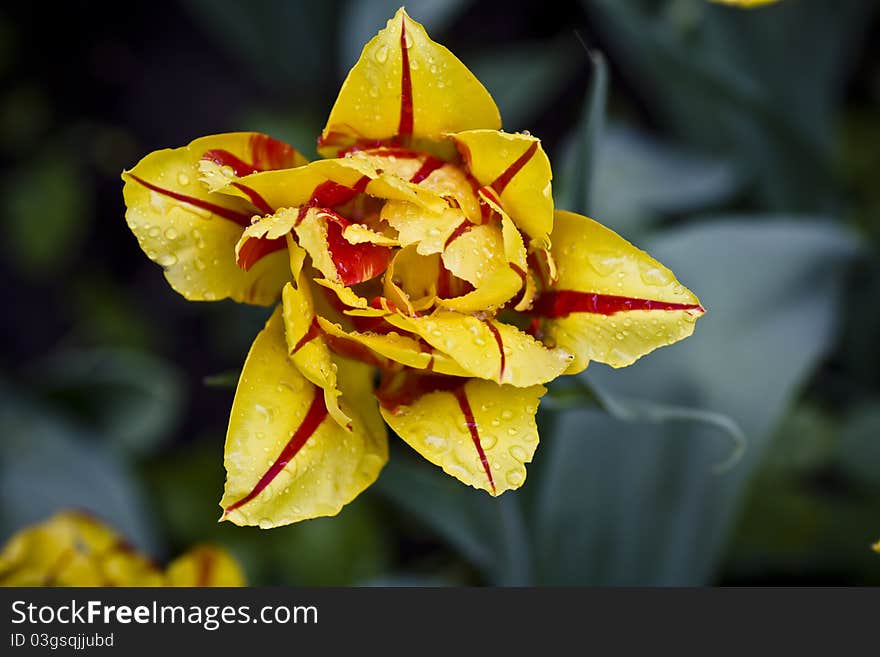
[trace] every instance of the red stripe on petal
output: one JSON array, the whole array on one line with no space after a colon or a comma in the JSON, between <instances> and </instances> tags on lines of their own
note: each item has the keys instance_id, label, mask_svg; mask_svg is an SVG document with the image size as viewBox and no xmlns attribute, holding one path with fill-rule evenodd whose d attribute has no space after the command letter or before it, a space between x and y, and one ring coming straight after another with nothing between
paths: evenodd
<instances>
[{"instance_id":1,"label":"red stripe on petal","mask_svg":"<svg viewBox=\"0 0 880 657\"><path fill-rule=\"evenodd\" d=\"M370 181L369 176L363 176L351 187L329 180L322 183L315 188L312 194L311 199L308 205L312 207L320 207L329 208L344 204L352 199L359 193L363 193Z\"/></svg>"},{"instance_id":2,"label":"red stripe on petal","mask_svg":"<svg viewBox=\"0 0 880 657\"><path fill-rule=\"evenodd\" d=\"M401 372L392 372L385 370L382 375L380 385L375 389L374 394L382 407L394 414L400 413L403 407L412 405L416 400L425 395L435 392L452 392L463 386L461 378L432 373L424 373L413 370L405 370Z\"/></svg>"},{"instance_id":3,"label":"red stripe on petal","mask_svg":"<svg viewBox=\"0 0 880 657\"><path fill-rule=\"evenodd\" d=\"M487 320L485 323L494 336L500 355L500 366L499 383L503 380L506 367L506 359L502 337L497 327Z\"/></svg>"},{"instance_id":4,"label":"red stripe on petal","mask_svg":"<svg viewBox=\"0 0 880 657\"><path fill-rule=\"evenodd\" d=\"M374 278L384 272L387 268L393 255L392 247L381 246L369 243L351 244L343 237L343 226L336 220L327 220L327 242L330 255L336 268L339 279L344 285L349 286Z\"/></svg>"},{"instance_id":5,"label":"red stripe on petal","mask_svg":"<svg viewBox=\"0 0 880 657\"><path fill-rule=\"evenodd\" d=\"M401 98L400 115L398 131L398 135L403 136L408 136L412 135L413 129L413 101L411 75L405 24L405 18L401 18L401 32L400 41L402 61L401 82Z\"/></svg>"},{"instance_id":6,"label":"red stripe on petal","mask_svg":"<svg viewBox=\"0 0 880 657\"><path fill-rule=\"evenodd\" d=\"M146 188L157 193L174 199L203 209L245 227L250 226L250 215L237 212L231 209L163 188L148 182L133 174L127 174L135 181Z\"/></svg>"},{"instance_id":7,"label":"red stripe on petal","mask_svg":"<svg viewBox=\"0 0 880 657\"><path fill-rule=\"evenodd\" d=\"M684 304L593 293L565 290L545 292L535 302L531 314L543 317L552 318L566 317L572 313L582 312L605 315L612 315L620 312L640 310L675 311L697 310L704 313L702 306L695 304Z\"/></svg>"},{"instance_id":8,"label":"red stripe on petal","mask_svg":"<svg viewBox=\"0 0 880 657\"><path fill-rule=\"evenodd\" d=\"M410 179L410 182L414 184L418 184L427 178L433 172L443 166L445 162L433 156L428 156L421 166L413 175Z\"/></svg>"},{"instance_id":9,"label":"red stripe on petal","mask_svg":"<svg viewBox=\"0 0 880 657\"><path fill-rule=\"evenodd\" d=\"M257 261L270 254L283 249L287 247L285 238L270 239L262 238L249 238L241 247L238 252L237 263L238 267L245 271L249 271Z\"/></svg>"},{"instance_id":10,"label":"red stripe on petal","mask_svg":"<svg viewBox=\"0 0 880 657\"><path fill-rule=\"evenodd\" d=\"M313 318L308 330L297 342L294 347L290 351L291 355L295 354L308 343L319 336L322 332L316 318Z\"/></svg>"},{"instance_id":11,"label":"red stripe on petal","mask_svg":"<svg viewBox=\"0 0 880 657\"><path fill-rule=\"evenodd\" d=\"M242 160L227 150L219 149L214 149L205 152L200 159L210 161L220 166L227 166L231 168L236 177L241 177L255 173L261 170Z\"/></svg>"},{"instance_id":12,"label":"red stripe on petal","mask_svg":"<svg viewBox=\"0 0 880 657\"><path fill-rule=\"evenodd\" d=\"M225 515L251 501L264 490L295 456L327 416L328 412L324 400L323 394L320 388L315 387L313 400L303 420L277 458L263 475L251 491L245 496L224 509Z\"/></svg>"},{"instance_id":13,"label":"red stripe on petal","mask_svg":"<svg viewBox=\"0 0 880 657\"><path fill-rule=\"evenodd\" d=\"M261 212L267 215L274 213L274 210L257 191L239 182L231 182L232 185L246 194L254 206L258 208Z\"/></svg>"},{"instance_id":14,"label":"red stripe on petal","mask_svg":"<svg viewBox=\"0 0 880 657\"><path fill-rule=\"evenodd\" d=\"M469 220L465 219L453 232L447 239L444 244L444 250L448 248L452 242L469 230L473 225Z\"/></svg>"},{"instance_id":15,"label":"red stripe on petal","mask_svg":"<svg viewBox=\"0 0 880 657\"><path fill-rule=\"evenodd\" d=\"M251 136L249 142L252 160L257 170L273 170L289 168L294 166L297 153L292 147L285 143L263 134L258 133Z\"/></svg>"},{"instance_id":16,"label":"red stripe on petal","mask_svg":"<svg viewBox=\"0 0 880 657\"><path fill-rule=\"evenodd\" d=\"M199 553L197 569L196 586L201 587L205 587L210 584L215 564L214 554L206 550Z\"/></svg>"},{"instance_id":17,"label":"red stripe on petal","mask_svg":"<svg viewBox=\"0 0 880 657\"><path fill-rule=\"evenodd\" d=\"M469 430L473 442L476 449L485 472L487 476L493 493L495 493L496 489L488 460L482 447L480 440L477 424L470 406L464 387L463 385L454 392L460 408L465 417L465 423Z\"/></svg>"},{"instance_id":18,"label":"red stripe on petal","mask_svg":"<svg viewBox=\"0 0 880 657\"><path fill-rule=\"evenodd\" d=\"M500 195L506 187L517 173L524 167L537 151L538 143L536 140L522 155L491 183L490 187Z\"/></svg>"}]
</instances>

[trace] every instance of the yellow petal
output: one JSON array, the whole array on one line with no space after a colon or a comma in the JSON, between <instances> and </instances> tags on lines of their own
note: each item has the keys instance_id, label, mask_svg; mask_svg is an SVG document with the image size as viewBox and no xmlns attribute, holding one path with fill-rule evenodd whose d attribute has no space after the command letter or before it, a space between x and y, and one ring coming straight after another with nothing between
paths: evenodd
<instances>
[{"instance_id":1,"label":"yellow petal","mask_svg":"<svg viewBox=\"0 0 880 657\"><path fill-rule=\"evenodd\" d=\"M522 286L524 280L514 271L507 266L503 268L494 270L488 273L481 282L480 286L472 291L457 297L437 299L436 303L438 307L463 313L474 313L484 311L492 311L503 305L513 297Z\"/></svg>"},{"instance_id":2,"label":"yellow petal","mask_svg":"<svg viewBox=\"0 0 880 657\"><path fill-rule=\"evenodd\" d=\"M468 223L466 229L449 242L442 254L444 266L453 274L478 288L484 277L497 270L507 268L501 229L496 224L472 225Z\"/></svg>"},{"instance_id":3,"label":"yellow petal","mask_svg":"<svg viewBox=\"0 0 880 657\"><path fill-rule=\"evenodd\" d=\"M276 300L284 283L290 277L285 253L270 251L250 271L244 272L236 265L234 248L253 215L263 213L248 200L211 192L200 180L199 162L206 156L235 162L239 171L295 166L304 163L303 157L285 144L256 133L233 133L200 138L181 148L156 151L143 158L131 171L123 173L127 222L145 253L164 268L166 278L175 290L189 300L214 300L229 298L241 302L268 305ZM284 244L270 245L278 252Z\"/></svg>"},{"instance_id":4,"label":"yellow petal","mask_svg":"<svg viewBox=\"0 0 880 657\"><path fill-rule=\"evenodd\" d=\"M347 429L351 423L351 418L341 409L339 398L341 394L337 384L337 366L328 346L320 333L315 315L313 298L307 281L301 276L298 282L298 287L289 282L282 291L282 308L285 330L285 334L291 361L303 376L323 391L325 405L328 412L340 426Z\"/></svg>"},{"instance_id":5,"label":"yellow petal","mask_svg":"<svg viewBox=\"0 0 880 657\"><path fill-rule=\"evenodd\" d=\"M482 186L481 192L490 198L497 197L506 213L510 215L517 227L530 236L533 247L545 245L553 224L552 174L549 160L540 145L540 141L528 135L506 133L494 130L474 130L453 135L471 173Z\"/></svg>"},{"instance_id":6,"label":"yellow petal","mask_svg":"<svg viewBox=\"0 0 880 657\"><path fill-rule=\"evenodd\" d=\"M246 361L237 389L226 440L225 459L227 478L221 505L224 510L223 518L239 525L254 525L269 528L319 516L333 516L375 480L387 459L387 439L371 391L372 369L343 359L338 364L344 412L352 418L352 431L348 432L329 419L321 390L309 382L289 360L280 307L256 338Z\"/></svg>"},{"instance_id":7,"label":"yellow petal","mask_svg":"<svg viewBox=\"0 0 880 657\"><path fill-rule=\"evenodd\" d=\"M659 347L676 342L692 334L695 322L704 312L697 297L678 282L671 271L612 231L591 219L569 212L557 211L552 239L558 274L557 282L536 300L532 313L544 319L545 340L576 355L567 373L575 373L584 369L590 360L606 363L614 367L624 367Z\"/></svg>"},{"instance_id":8,"label":"yellow petal","mask_svg":"<svg viewBox=\"0 0 880 657\"><path fill-rule=\"evenodd\" d=\"M342 204L362 193L382 199L392 199L412 202L432 212L440 212L447 205L443 199L429 190L400 179L394 175L382 173L367 155L355 154L349 157L316 161L300 167L276 171L266 171L252 174L239 180L236 185L223 189L224 195L246 199L258 196L266 206L273 209L304 206L331 208Z\"/></svg>"},{"instance_id":9,"label":"yellow petal","mask_svg":"<svg viewBox=\"0 0 880 657\"><path fill-rule=\"evenodd\" d=\"M195 547L169 564L165 574L165 585L176 587L239 587L247 585L244 574L235 559L224 550L208 545Z\"/></svg>"},{"instance_id":10,"label":"yellow petal","mask_svg":"<svg viewBox=\"0 0 880 657\"><path fill-rule=\"evenodd\" d=\"M369 305L369 301L355 293L351 288L331 280L326 279L316 278L314 282L334 292L334 293L342 304L351 308L367 309ZM384 311L376 311L380 313Z\"/></svg>"},{"instance_id":11,"label":"yellow petal","mask_svg":"<svg viewBox=\"0 0 880 657\"><path fill-rule=\"evenodd\" d=\"M499 129L501 124L499 112L490 95L463 63L444 47L430 40L422 25L410 19L402 7L380 32L365 46L359 59L345 80L321 137L319 152L328 157L357 140L386 140L393 137L439 139L447 133L477 128Z\"/></svg>"},{"instance_id":12,"label":"yellow petal","mask_svg":"<svg viewBox=\"0 0 880 657\"><path fill-rule=\"evenodd\" d=\"M150 561L132 550L114 531L91 516L77 512L62 512L42 523L27 528L12 537L0 554L0 586L147 586L161 584L161 576Z\"/></svg>"},{"instance_id":13,"label":"yellow petal","mask_svg":"<svg viewBox=\"0 0 880 657\"><path fill-rule=\"evenodd\" d=\"M408 149L382 147L354 153L352 157L365 159L374 169L388 173L400 179L417 185L420 189L430 191L434 196L454 200L453 204L462 210L472 223L481 223L481 210L479 200L470 181L461 167L456 164L444 161L436 157ZM455 149L452 145L451 159L456 157Z\"/></svg>"},{"instance_id":14,"label":"yellow petal","mask_svg":"<svg viewBox=\"0 0 880 657\"><path fill-rule=\"evenodd\" d=\"M451 389L442 389L420 395L405 403L399 403L392 407L382 405L382 414L389 426L406 442L428 460L464 483L496 495L520 487L526 479L525 464L531 461L539 440L535 418L538 402L547 389L539 385L520 388L472 379ZM417 389L418 384L406 384Z\"/></svg>"},{"instance_id":15,"label":"yellow petal","mask_svg":"<svg viewBox=\"0 0 880 657\"><path fill-rule=\"evenodd\" d=\"M354 245L366 243L384 246L399 246L398 240L387 236L370 229L369 227L363 224L352 223L344 228L342 233L345 240Z\"/></svg>"},{"instance_id":16,"label":"yellow petal","mask_svg":"<svg viewBox=\"0 0 880 657\"><path fill-rule=\"evenodd\" d=\"M426 255L442 252L446 243L460 225L468 220L462 211L456 208L446 208L441 214L428 213L415 204L405 202L389 201L382 207L381 218L398 232L398 242L403 246L415 245L419 254Z\"/></svg>"},{"instance_id":17,"label":"yellow petal","mask_svg":"<svg viewBox=\"0 0 880 657\"><path fill-rule=\"evenodd\" d=\"M439 258L435 255L427 256L420 255L413 245L398 250L388 267L384 279L384 293L387 299L410 315L428 308L432 305L436 296L437 282L440 270Z\"/></svg>"},{"instance_id":18,"label":"yellow petal","mask_svg":"<svg viewBox=\"0 0 880 657\"><path fill-rule=\"evenodd\" d=\"M746 8L752 8L774 3L780 0L709 0L712 2Z\"/></svg>"},{"instance_id":19,"label":"yellow petal","mask_svg":"<svg viewBox=\"0 0 880 657\"><path fill-rule=\"evenodd\" d=\"M462 225L447 242L442 256L444 265L453 275L472 284L475 290L457 297L437 300L438 306L461 312L475 312L492 310L504 304L516 294L523 282L522 276L510 268L506 255L506 241L501 228L496 224L472 225L468 222ZM525 258L524 251L521 260Z\"/></svg>"},{"instance_id":20,"label":"yellow petal","mask_svg":"<svg viewBox=\"0 0 880 657\"><path fill-rule=\"evenodd\" d=\"M448 355L429 346L410 335L393 332L385 334L351 331L345 331L338 325L319 317L317 321L324 332L343 340L349 340L361 345L385 358L411 368L430 371L440 374L463 377L468 377L469 373L460 366Z\"/></svg>"},{"instance_id":21,"label":"yellow petal","mask_svg":"<svg viewBox=\"0 0 880 657\"><path fill-rule=\"evenodd\" d=\"M513 326L491 319L480 319L473 316L439 309L428 317L405 317L399 314L386 316L386 321L398 328L418 335L433 347L448 354L473 376L519 387L526 387L551 381L565 371L571 360L571 356L563 350L546 349L542 344Z\"/></svg>"}]
</instances>

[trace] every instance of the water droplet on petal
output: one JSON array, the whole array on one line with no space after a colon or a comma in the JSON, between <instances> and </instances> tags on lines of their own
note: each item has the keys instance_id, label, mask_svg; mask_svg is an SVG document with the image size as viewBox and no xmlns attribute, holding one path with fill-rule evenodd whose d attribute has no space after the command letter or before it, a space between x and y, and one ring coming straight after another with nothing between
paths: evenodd
<instances>
[{"instance_id":1,"label":"water droplet on petal","mask_svg":"<svg viewBox=\"0 0 880 657\"><path fill-rule=\"evenodd\" d=\"M518 469L508 471L506 476L507 482L512 486L517 487L521 485L524 480L524 473Z\"/></svg>"}]
</instances>

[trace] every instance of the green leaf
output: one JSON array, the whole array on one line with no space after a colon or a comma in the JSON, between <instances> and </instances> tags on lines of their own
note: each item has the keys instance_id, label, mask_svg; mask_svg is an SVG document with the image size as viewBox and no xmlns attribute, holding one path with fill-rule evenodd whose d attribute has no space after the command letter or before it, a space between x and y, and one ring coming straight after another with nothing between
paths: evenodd
<instances>
[{"instance_id":1,"label":"green leaf","mask_svg":"<svg viewBox=\"0 0 880 657\"><path fill-rule=\"evenodd\" d=\"M235 389L238 383L241 373L241 369L235 369L213 375L205 376L203 380L204 385L212 388Z\"/></svg>"},{"instance_id":2,"label":"green leaf","mask_svg":"<svg viewBox=\"0 0 880 657\"><path fill-rule=\"evenodd\" d=\"M830 346L835 335L839 294L857 248L851 237L838 227L804 218L733 217L671 232L644 246L697 293L708 310L690 339L651 354L627 369L615 370L595 365L588 370L589 379L616 396L646 399L658 404L707 409L732 417L749 438L749 448L736 466L720 476L712 468L729 454L729 447L717 438L717 429L701 423L646 424L625 422L594 410L567 411L558 417L553 435L543 435L540 465L531 482L540 481L534 514L540 582L551 584L590 584L691 585L711 583L747 483L761 462L773 429L794 396Z\"/></svg>"},{"instance_id":3,"label":"green leaf","mask_svg":"<svg viewBox=\"0 0 880 657\"><path fill-rule=\"evenodd\" d=\"M172 366L147 354L121 349L65 350L54 354L33 366L32 371L36 387L103 438L110 449L141 457L154 452L171 439L180 419L184 403L184 387L179 374Z\"/></svg>"},{"instance_id":4,"label":"green leaf","mask_svg":"<svg viewBox=\"0 0 880 657\"><path fill-rule=\"evenodd\" d=\"M704 423L716 427L731 439L732 447L729 456L714 467L716 472L721 473L736 465L742 457L746 449L748 441L743 431L733 419L723 414L704 409L684 407L643 400L621 398L611 395L582 375L576 378L573 385L556 385L551 387L549 396L543 403L545 408L552 410L569 410L594 405L612 417L623 422L648 423L656 424L677 421Z\"/></svg>"},{"instance_id":5,"label":"green leaf","mask_svg":"<svg viewBox=\"0 0 880 657\"><path fill-rule=\"evenodd\" d=\"M880 491L880 402L860 404L848 414L840 436L839 461L841 468L860 484ZM880 539L880 526L877 530Z\"/></svg>"},{"instance_id":6,"label":"green leaf","mask_svg":"<svg viewBox=\"0 0 880 657\"><path fill-rule=\"evenodd\" d=\"M730 199L742 185L743 178L730 161L705 155L696 151L653 138L630 127L614 125L605 130L598 144L595 158L597 162L593 188L592 215L628 237L638 235L665 214L689 212L704 209Z\"/></svg>"},{"instance_id":7,"label":"green leaf","mask_svg":"<svg viewBox=\"0 0 880 657\"><path fill-rule=\"evenodd\" d=\"M587 50L591 65L591 78L580 120L573 137L569 140L571 145L563 161L562 174L558 183L556 193L560 207L589 216L594 216L594 192L596 184L596 164L598 145L604 127L609 81L608 71L604 56L598 52L592 52Z\"/></svg>"},{"instance_id":8,"label":"green leaf","mask_svg":"<svg viewBox=\"0 0 880 657\"><path fill-rule=\"evenodd\" d=\"M515 47L496 50L486 50L477 55L467 58L467 64L479 80L483 83L498 105L506 131L524 130L531 127L531 123L540 112L547 110L548 101L554 98L577 70L579 47L568 37L548 43L519 44Z\"/></svg>"},{"instance_id":9,"label":"green leaf","mask_svg":"<svg viewBox=\"0 0 880 657\"><path fill-rule=\"evenodd\" d=\"M280 2L272 0L255 0L245 3L228 0L187 0L184 4L197 22L212 32L218 43L247 64L264 84L273 89L292 91L323 83L332 72L332 60L327 56L335 29L337 3L333 1L317 3L295 0ZM302 98L309 102L308 94L297 94Z\"/></svg>"},{"instance_id":10,"label":"green leaf","mask_svg":"<svg viewBox=\"0 0 880 657\"><path fill-rule=\"evenodd\" d=\"M205 436L192 443L179 446L165 453L146 467L146 477L154 504L154 512L161 521L170 540L181 551L195 543L209 541L230 549L243 565L251 585L350 586L377 578L387 570L392 552L386 526L380 519L371 500L363 496L346 506L338 516L311 520L267 531L254 527L239 527L227 522L218 522L220 511L218 504L223 488L223 442L221 436Z\"/></svg>"},{"instance_id":11,"label":"green leaf","mask_svg":"<svg viewBox=\"0 0 880 657\"><path fill-rule=\"evenodd\" d=\"M528 532L516 493L508 493L497 499L463 485L427 462L415 459L404 453L393 454L374 487L393 502L422 522L447 541L468 561L483 572L490 582L499 585L526 585L530 583L532 566Z\"/></svg>"},{"instance_id":12,"label":"green leaf","mask_svg":"<svg viewBox=\"0 0 880 657\"><path fill-rule=\"evenodd\" d=\"M133 472L118 455L112 453L95 437L55 415L49 409L23 399L4 385L0 389L0 470L0 543L26 525L42 521L62 509L79 508L92 512L116 529L135 545L150 554L157 555L157 543L142 493Z\"/></svg>"},{"instance_id":13,"label":"green leaf","mask_svg":"<svg viewBox=\"0 0 880 657\"><path fill-rule=\"evenodd\" d=\"M688 30L675 30L676 26L637 10L632 4L606 0L585 0L585 6L608 38L608 49L632 75L640 93L659 119L698 146L735 152L745 170L752 174L764 204L781 211L827 210L833 191L828 163L828 135L833 133L829 108L847 74L847 57L839 54L858 42L859 24L867 25L868 3L835 3L828 0L789 2L755 12L735 12L705 5L705 19Z\"/></svg>"},{"instance_id":14,"label":"green leaf","mask_svg":"<svg viewBox=\"0 0 880 657\"><path fill-rule=\"evenodd\" d=\"M9 260L24 274L34 277L45 277L59 270L76 256L90 225L91 193L77 163L62 152L48 152L33 160L4 180L7 220L4 244Z\"/></svg>"}]
</instances>

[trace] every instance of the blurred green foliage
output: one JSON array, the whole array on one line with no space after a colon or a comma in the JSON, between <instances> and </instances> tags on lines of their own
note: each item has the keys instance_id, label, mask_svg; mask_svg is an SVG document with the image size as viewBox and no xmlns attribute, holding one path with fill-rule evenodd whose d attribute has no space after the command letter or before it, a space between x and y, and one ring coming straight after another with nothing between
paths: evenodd
<instances>
[{"instance_id":1,"label":"blurred green foliage","mask_svg":"<svg viewBox=\"0 0 880 657\"><path fill-rule=\"evenodd\" d=\"M587 0L559 4L553 13L533 3L475 3L468 0L423 0L407 3L407 10L470 65L498 100L507 130L527 130L542 138L554 162L556 203L594 216L667 263L709 308L694 336L618 372L598 365L551 390L539 414L542 442L523 489L496 500L458 484L396 442L380 481L339 516L269 531L218 523L224 429L238 368L267 311L228 304L188 304L172 293L125 228L118 172L146 152L221 130L261 130L311 153L339 84L363 45L397 8L398 2L186 2L96 14L72 8L58 23L82 28L47 34L41 57L25 49L41 22L38 11L21 5L0 11L0 186L4 190L2 272L8 299L0 395L0 539L64 506L86 506L159 558L204 540L219 542L240 557L253 583L316 585L880 583L880 560L868 547L880 537L880 305L880 194L880 15L871 0L792 0L748 13L698 0ZM748 438L745 451L728 469L718 472L740 431Z\"/></svg>"}]
</instances>

